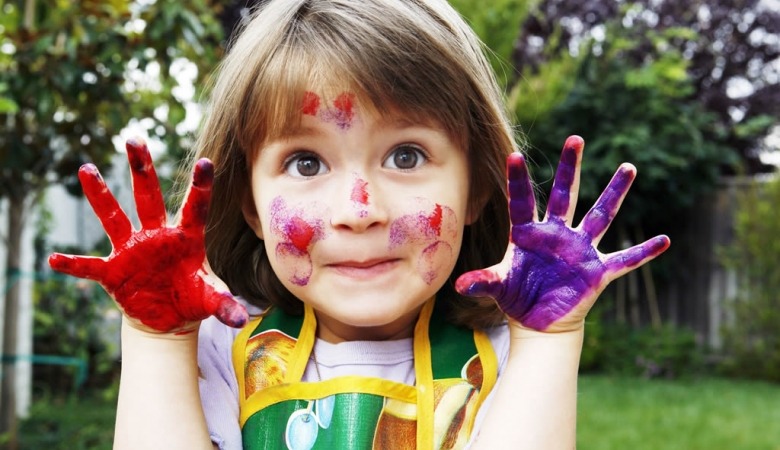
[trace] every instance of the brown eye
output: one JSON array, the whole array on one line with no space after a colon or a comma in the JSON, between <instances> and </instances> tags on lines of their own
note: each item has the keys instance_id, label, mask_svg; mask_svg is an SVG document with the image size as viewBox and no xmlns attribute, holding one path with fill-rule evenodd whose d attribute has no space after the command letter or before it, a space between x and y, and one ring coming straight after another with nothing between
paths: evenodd
<instances>
[{"instance_id":1,"label":"brown eye","mask_svg":"<svg viewBox=\"0 0 780 450\"><path fill-rule=\"evenodd\" d=\"M289 158L285 165L287 174L296 177L312 177L326 172L326 167L316 155L309 153L302 153Z\"/></svg>"},{"instance_id":2,"label":"brown eye","mask_svg":"<svg viewBox=\"0 0 780 450\"><path fill-rule=\"evenodd\" d=\"M427 161L427 157L420 148L407 144L399 146L394 149L385 161L384 166L395 169L404 170L410 170L419 167Z\"/></svg>"}]
</instances>

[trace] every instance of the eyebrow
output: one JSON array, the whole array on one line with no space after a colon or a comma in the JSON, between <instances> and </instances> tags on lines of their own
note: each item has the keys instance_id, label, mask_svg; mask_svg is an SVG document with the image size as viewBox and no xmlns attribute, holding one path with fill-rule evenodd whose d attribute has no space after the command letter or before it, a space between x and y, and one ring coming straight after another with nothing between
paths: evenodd
<instances>
[{"instance_id":1,"label":"eyebrow","mask_svg":"<svg viewBox=\"0 0 780 450\"><path fill-rule=\"evenodd\" d=\"M377 125L381 126L392 127L397 129L414 128L420 127L438 129L443 131L444 127L435 120L431 119L411 118L398 114L394 114L384 119L380 120Z\"/></svg>"},{"instance_id":2,"label":"eyebrow","mask_svg":"<svg viewBox=\"0 0 780 450\"><path fill-rule=\"evenodd\" d=\"M324 131L316 127L306 126L301 125L301 126L291 128L286 132L281 135L280 138L285 139L289 139L299 137L318 137L324 135L325 133Z\"/></svg>"}]
</instances>

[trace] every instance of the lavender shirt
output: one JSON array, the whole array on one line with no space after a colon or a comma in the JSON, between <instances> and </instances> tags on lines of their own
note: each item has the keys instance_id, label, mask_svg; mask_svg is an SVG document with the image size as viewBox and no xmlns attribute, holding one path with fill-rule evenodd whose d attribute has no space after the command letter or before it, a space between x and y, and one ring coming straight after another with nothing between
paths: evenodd
<instances>
[{"instance_id":1,"label":"lavender shirt","mask_svg":"<svg viewBox=\"0 0 780 450\"><path fill-rule=\"evenodd\" d=\"M222 450L242 450L242 439L239 421L238 388L232 360L232 343L240 330L227 327L212 317L202 323L199 334L198 360L201 376L199 382L201 399L211 439ZM415 380L412 338L391 341L353 341L334 344L317 339L314 348L319 368L319 374L323 380L346 375L358 375L376 377L413 385ZM509 346L508 326L502 326L487 331L498 359L500 376L507 361ZM314 364L310 361L303 376L303 381L318 381L318 376ZM474 437L479 428L488 405L493 397L491 393L476 418ZM249 306L250 314L258 313Z\"/></svg>"}]
</instances>

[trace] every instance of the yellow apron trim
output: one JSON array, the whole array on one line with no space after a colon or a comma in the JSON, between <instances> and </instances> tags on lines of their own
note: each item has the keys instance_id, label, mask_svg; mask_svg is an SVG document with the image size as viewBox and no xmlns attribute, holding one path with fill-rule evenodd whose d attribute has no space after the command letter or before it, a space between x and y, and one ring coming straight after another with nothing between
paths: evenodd
<instances>
[{"instance_id":1,"label":"yellow apron trim","mask_svg":"<svg viewBox=\"0 0 780 450\"><path fill-rule=\"evenodd\" d=\"M482 367L483 379L476 402L474 406L476 411L479 411L482 405L493 389L497 381L498 365L498 361L490 339L486 333L480 330L474 330L474 337L475 343ZM467 425L467 432L471 435L476 414L472 414Z\"/></svg>"},{"instance_id":2,"label":"yellow apron trim","mask_svg":"<svg viewBox=\"0 0 780 450\"><path fill-rule=\"evenodd\" d=\"M239 400L242 401L246 398L245 384L246 378L246 374L242 372L245 370L246 350L246 346L252 333L262 320L262 316L261 316L249 321L240 332L239 332L234 340L232 348L232 357L234 370L241 367L242 373L236 373L238 384Z\"/></svg>"},{"instance_id":3,"label":"yellow apron trim","mask_svg":"<svg viewBox=\"0 0 780 450\"><path fill-rule=\"evenodd\" d=\"M430 342L429 337L429 324L434 306L434 299L430 298L424 305L415 326L413 347L414 353L414 363L416 378L416 386L418 399L417 446L417 450L427 450L433 448L434 425L433 421L434 415L434 393Z\"/></svg>"},{"instance_id":4,"label":"yellow apron trim","mask_svg":"<svg viewBox=\"0 0 780 450\"><path fill-rule=\"evenodd\" d=\"M311 353L316 337L316 330L317 326L315 313L310 305L304 304L305 311L304 318L299 335L289 361L284 383L292 383L301 381L307 365L309 361Z\"/></svg>"},{"instance_id":5,"label":"yellow apron trim","mask_svg":"<svg viewBox=\"0 0 780 450\"><path fill-rule=\"evenodd\" d=\"M416 403L417 397L417 390L412 386L376 378L357 376L343 376L320 382L299 382L288 384L283 384L269 387L254 394L240 404L240 424L242 428L248 419L256 412L273 404L292 399L318 399L341 393L355 393L372 394L398 400L409 403Z\"/></svg>"}]
</instances>

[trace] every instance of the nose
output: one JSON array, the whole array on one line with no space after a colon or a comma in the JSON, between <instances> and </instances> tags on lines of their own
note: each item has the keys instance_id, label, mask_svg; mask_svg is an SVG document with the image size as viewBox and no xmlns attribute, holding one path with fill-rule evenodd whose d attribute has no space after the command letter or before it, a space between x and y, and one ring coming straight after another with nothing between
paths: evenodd
<instances>
[{"instance_id":1,"label":"nose","mask_svg":"<svg viewBox=\"0 0 780 450\"><path fill-rule=\"evenodd\" d=\"M339 183L339 187L331 200L332 213L331 224L334 228L350 229L355 232L363 232L370 228L387 222L388 217L380 191L374 183L370 183L367 177L354 173L344 178L343 182Z\"/></svg>"}]
</instances>

